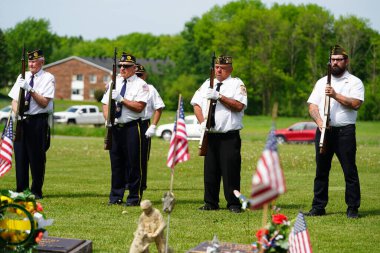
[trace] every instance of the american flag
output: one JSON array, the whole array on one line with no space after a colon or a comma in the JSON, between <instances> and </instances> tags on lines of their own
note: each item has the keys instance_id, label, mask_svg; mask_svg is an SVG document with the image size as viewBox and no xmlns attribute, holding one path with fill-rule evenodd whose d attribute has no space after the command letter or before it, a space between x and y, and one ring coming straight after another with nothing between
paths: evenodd
<instances>
[{"instance_id":1,"label":"american flag","mask_svg":"<svg viewBox=\"0 0 380 253\"><path fill-rule=\"evenodd\" d=\"M176 120L174 124L173 134L171 138L167 161L167 166L173 169L177 163L187 161L189 158L188 144L187 137L184 112L182 96L180 99L179 113L176 116Z\"/></svg>"},{"instance_id":2,"label":"american flag","mask_svg":"<svg viewBox=\"0 0 380 253\"><path fill-rule=\"evenodd\" d=\"M300 212L297 217L296 221L289 235L289 253L312 253L312 249L311 247L309 234L307 229L306 224L304 217L304 215Z\"/></svg>"},{"instance_id":3,"label":"american flag","mask_svg":"<svg viewBox=\"0 0 380 253\"><path fill-rule=\"evenodd\" d=\"M258 162L257 167L256 173L253 177L252 182L252 189L251 196L250 205L252 209L257 209L261 207L265 204L275 199L279 195L284 193L286 189L285 183L285 179L281 167L278 153L277 152L277 142L274 131L274 126L270 132L268 138L265 148Z\"/></svg>"},{"instance_id":4,"label":"american flag","mask_svg":"<svg viewBox=\"0 0 380 253\"><path fill-rule=\"evenodd\" d=\"M2 176L11 169L12 165L13 144L13 124L12 119L9 119L7 124L5 125L3 133L1 138L0 153L0 177Z\"/></svg>"}]
</instances>

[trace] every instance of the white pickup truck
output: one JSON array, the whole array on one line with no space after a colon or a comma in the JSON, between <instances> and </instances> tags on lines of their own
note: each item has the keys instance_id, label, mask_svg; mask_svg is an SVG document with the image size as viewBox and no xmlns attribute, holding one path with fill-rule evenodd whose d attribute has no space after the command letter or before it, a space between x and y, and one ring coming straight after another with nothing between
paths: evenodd
<instances>
[{"instance_id":1,"label":"white pickup truck","mask_svg":"<svg viewBox=\"0 0 380 253\"><path fill-rule=\"evenodd\" d=\"M56 123L75 124L92 124L96 126L99 126L104 125L105 121L102 112L100 112L97 106L89 105L77 105L69 107L66 111L60 112L54 112L54 120Z\"/></svg>"}]
</instances>

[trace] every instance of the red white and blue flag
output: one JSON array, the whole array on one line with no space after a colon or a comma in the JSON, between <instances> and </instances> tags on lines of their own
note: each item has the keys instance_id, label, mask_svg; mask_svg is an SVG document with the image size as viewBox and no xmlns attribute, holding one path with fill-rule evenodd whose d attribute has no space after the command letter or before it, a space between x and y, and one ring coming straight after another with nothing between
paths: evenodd
<instances>
[{"instance_id":1,"label":"red white and blue flag","mask_svg":"<svg viewBox=\"0 0 380 253\"><path fill-rule=\"evenodd\" d=\"M277 150L277 142L274 131L275 131L274 126L270 132L268 138L265 148L257 164L257 168L256 173L253 177L252 182L252 189L250 203L250 208L255 209L261 208L265 204L275 199L286 191L285 180L281 166L279 156Z\"/></svg>"},{"instance_id":2,"label":"red white and blue flag","mask_svg":"<svg viewBox=\"0 0 380 253\"><path fill-rule=\"evenodd\" d=\"M289 235L289 253L312 253L312 249L309 235L304 217L304 215L300 212L297 217L296 221Z\"/></svg>"},{"instance_id":3,"label":"red white and blue flag","mask_svg":"<svg viewBox=\"0 0 380 253\"><path fill-rule=\"evenodd\" d=\"M4 175L12 168L13 143L13 124L12 119L9 119L6 125L5 125L3 133L1 138L0 151L0 177Z\"/></svg>"},{"instance_id":4,"label":"red white and blue flag","mask_svg":"<svg viewBox=\"0 0 380 253\"><path fill-rule=\"evenodd\" d=\"M167 166L173 169L176 164L180 162L183 162L188 160L190 156L189 155L187 135L185 122L184 118L186 117L184 115L183 100L181 96L179 110L176 115L176 119L174 125L173 133L171 138L167 161Z\"/></svg>"}]
</instances>

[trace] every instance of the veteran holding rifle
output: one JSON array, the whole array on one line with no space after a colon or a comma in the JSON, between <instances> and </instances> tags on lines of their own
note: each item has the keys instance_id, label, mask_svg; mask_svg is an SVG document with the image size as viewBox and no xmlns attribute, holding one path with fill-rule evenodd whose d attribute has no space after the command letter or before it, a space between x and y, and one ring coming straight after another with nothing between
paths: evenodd
<instances>
[{"instance_id":1,"label":"veteran holding rifle","mask_svg":"<svg viewBox=\"0 0 380 253\"><path fill-rule=\"evenodd\" d=\"M136 59L133 55L123 52L118 65L121 74L116 77L116 84L115 89L108 89L102 98L104 118L108 119L109 95L111 91L111 102L116 101L115 119L114 124L111 128L112 136L112 144L109 151L111 163L111 189L109 199L109 205L118 205L122 204L125 190L126 179L128 179L129 194L126 199L126 206L139 206L142 197L143 191L141 182L142 168L141 142L143 133L141 133L141 118L147 102L149 93L149 88L145 81L135 75L136 69Z\"/></svg>"},{"instance_id":2,"label":"veteran holding rifle","mask_svg":"<svg viewBox=\"0 0 380 253\"><path fill-rule=\"evenodd\" d=\"M357 116L357 112L364 100L364 87L361 80L348 72L349 57L345 50L340 45L335 45L331 51L330 63L331 65L331 85L325 85L329 83L326 76L318 80L308 100L309 108L309 114L318 126L316 134L315 146L316 156L316 175L314 181L314 198L312 204L312 209L305 215L314 216L320 216L326 214L325 208L328 202L328 192L329 174L331 167L331 161L335 153L342 167L346 184L345 196L345 200L348 207L346 213L348 218L358 218L358 209L360 206L360 187L357 167L356 164L356 146L355 125ZM326 95L330 98L329 112L329 117L324 117L326 104ZM320 152L320 140L322 131L324 131L324 139L323 152ZM324 122L323 118L328 121L330 122ZM330 128L324 129L326 125Z\"/></svg>"},{"instance_id":3,"label":"veteran holding rifle","mask_svg":"<svg viewBox=\"0 0 380 253\"><path fill-rule=\"evenodd\" d=\"M28 63L29 71L19 76L9 94L12 99L12 109L19 118L17 119L17 131L14 145L16 166L16 176L17 192L21 192L29 188L37 199L43 198L42 188L44 181L46 157L46 153L50 144L50 130L48 122L49 113L53 113L53 101L55 90L55 79L53 75L47 72L42 69L45 59L42 50L38 49L28 53ZM25 93L24 105L20 105L19 100L19 94ZM29 165L31 172L32 180L31 189L29 186ZM23 111L18 110L24 107Z\"/></svg>"},{"instance_id":4,"label":"veteran holding rifle","mask_svg":"<svg viewBox=\"0 0 380 253\"><path fill-rule=\"evenodd\" d=\"M210 127L207 131L207 151L204 161L204 205L198 209L207 211L219 209L219 195L221 179L223 179L224 195L227 201L227 208L232 212L238 213L241 212L241 205L239 199L235 197L233 191L240 189L241 153L241 144L240 131L243 127L242 122L244 111L247 106L247 93L244 83L238 78L230 76L233 70L232 61L232 57L223 55L216 58L215 63L215 80L207 79L195 93L191 101L196 116L202 127L205 128L207 124L204 119L210 120ZM209 118L206 117L208 109L212 111ZM210 87L210 81L217 84ZM211 108L207 108L211 101Z\"/></svg>"}]
</instances>

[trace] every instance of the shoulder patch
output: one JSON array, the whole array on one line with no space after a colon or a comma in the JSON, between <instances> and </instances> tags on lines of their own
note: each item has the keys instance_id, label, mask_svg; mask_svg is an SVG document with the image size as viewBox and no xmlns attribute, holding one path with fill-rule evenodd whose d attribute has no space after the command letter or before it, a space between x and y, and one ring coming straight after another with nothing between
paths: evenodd
<instances>
[{"instance_id":1,"label":"shoulder patch","mask_svg":"<svg viewBox=\"0 0 380 253\"><path fill-rule=\"evenodd\" d=\"M149 90L149 86L146 84L144 84L143 87L143 91L148 92Z\"/></svg>"},{"instance_id":2,"label":"shoulder patch","mask_svg":"<svg viewBox=\"0 0 380 253\"><path fill-rule=\"evenodd\" d=\"M247 91L245 85L240 85L240 92L242 95L247 96Z\"/></svg>"}]
</instances>

